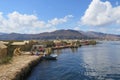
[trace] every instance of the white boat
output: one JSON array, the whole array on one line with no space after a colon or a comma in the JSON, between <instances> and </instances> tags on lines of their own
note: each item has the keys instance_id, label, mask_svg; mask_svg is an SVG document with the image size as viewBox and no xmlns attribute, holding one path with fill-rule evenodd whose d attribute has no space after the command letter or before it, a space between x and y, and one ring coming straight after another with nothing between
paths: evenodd
<instances>
[{"instance_id":1,"label":"white boat","mask_svg":"<svg viewBox=\"0 0 120 80\"><path fill-rule=\"evenodd\" d=\"M55 54L50 54L51 57L57 57L59 55Z\"/></svg>"},{"instance_id":2,"label":"white boat","mask_svg":"<svg viewBox=\"0 0 120 80\"><path fill-rule=\"evenodd\" d=\"M43 59L50 60L56 60L58 55L56 54L51 54L49 55L43 55Z\"/></svg>"}]
</instances>

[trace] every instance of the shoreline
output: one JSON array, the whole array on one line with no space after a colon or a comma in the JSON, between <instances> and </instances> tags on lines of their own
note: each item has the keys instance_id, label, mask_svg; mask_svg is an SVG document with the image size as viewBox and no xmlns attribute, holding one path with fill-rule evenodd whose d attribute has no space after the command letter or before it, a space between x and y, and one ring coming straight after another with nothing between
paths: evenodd
<instances>
[{"instance_id":1,"label":"shoreline","mask_svg":"<svg viewBox=\"0 0 120 80\"><path fill-rule=\"evenodd\" d=\"M29 55L20 55L22 56L13 57L12 61L9 62L11 63L1 65L0 68L0 80L25 80L23 79L27 76L34 66L38 64L41 59L41 56L31 55L33 56Z\"/></svg>"}]
</instances>

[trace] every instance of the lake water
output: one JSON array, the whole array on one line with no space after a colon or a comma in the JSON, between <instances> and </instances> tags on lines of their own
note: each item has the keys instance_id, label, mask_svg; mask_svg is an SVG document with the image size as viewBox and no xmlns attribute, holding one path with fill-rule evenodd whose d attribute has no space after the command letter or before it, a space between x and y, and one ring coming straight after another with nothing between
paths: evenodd
<instances>
[{"instance_id":1,"label":"lake water","mask_svg":"<svg viewBox=\"0 0 120 80\"><path fill-rule=\"evenodd\" d=\"M35 67L30 75L27 80L120 80L120 42L118 41L110 41L108 42L101 42L101 44L87 46L83 46L79 48L69 49L56 50L55 53L57 53L59 55L57 60L55 61L43 61L41 62Z\"/></svg>"}]
</instances>

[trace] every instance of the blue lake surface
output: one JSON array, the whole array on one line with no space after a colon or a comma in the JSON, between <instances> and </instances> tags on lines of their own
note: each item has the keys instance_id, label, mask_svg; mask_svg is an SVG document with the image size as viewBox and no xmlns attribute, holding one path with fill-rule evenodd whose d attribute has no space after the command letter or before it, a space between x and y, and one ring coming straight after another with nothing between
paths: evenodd
<instances>
[{"instance_id":1,"label":"blue lake surface","mask_svg":"<svg viewBox=\"0 0 120 80\"><path fill-rule=\"evenodd\" d=\"M38 64L33 70L30 75L27 79L28 80L120 80L120 41L106 41L102 42L101 43L101 44L85 46L79 47L81 48L77 48L71 49L72 48L67 49L55 50L56 51L53 51L59 55L57 60L55 61L43 61Z\"/></svg>"}]
</instances>

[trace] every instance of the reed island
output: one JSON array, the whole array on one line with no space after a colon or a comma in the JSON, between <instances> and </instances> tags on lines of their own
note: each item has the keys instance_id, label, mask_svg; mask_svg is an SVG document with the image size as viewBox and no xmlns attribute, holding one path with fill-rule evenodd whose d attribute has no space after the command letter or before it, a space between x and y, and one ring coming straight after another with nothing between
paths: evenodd
<instances>
[{"instance_id":1,"label":"reed island","mask_svg":"<svg viewBox=\"0 0 120 80\"><path fill-rule=\"evenodd\" d=\"M70 48L76 48L86 45L95 45L97 42L94 40L27 40L21 41L12 40L8 41L0 41L0 80L24 80L27 75L29 74L33 67L37 65L42 59L43 53L47 53L45 54L47 55L51 54L53 50L59 49Z\"/></svg>"}]
</instances>

